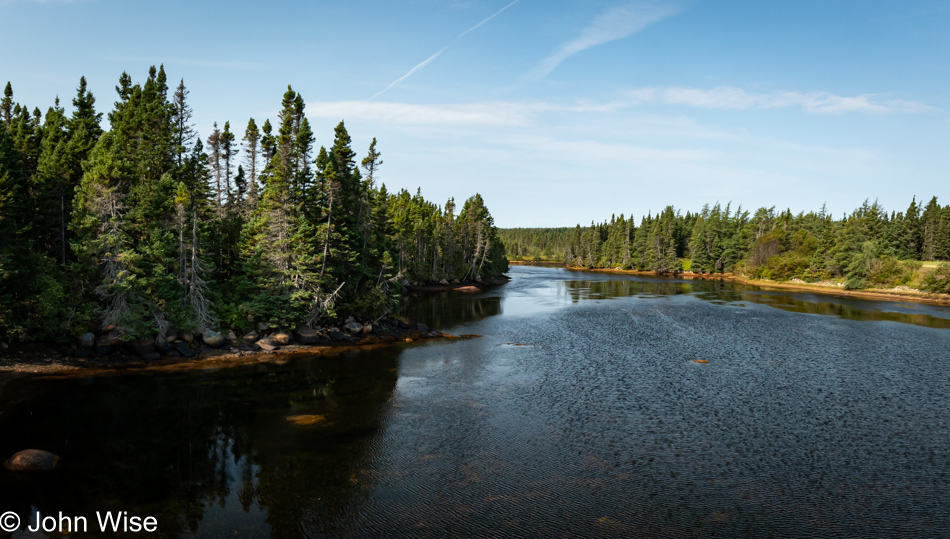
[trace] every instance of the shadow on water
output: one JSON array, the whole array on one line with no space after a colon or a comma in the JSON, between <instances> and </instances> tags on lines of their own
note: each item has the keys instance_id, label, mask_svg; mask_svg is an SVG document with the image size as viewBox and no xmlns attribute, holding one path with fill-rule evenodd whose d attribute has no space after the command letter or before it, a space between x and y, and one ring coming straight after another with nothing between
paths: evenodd
<instances>
[{"instance_id":1,"label":"shadow on water","mask_svg":"<svg viewBox=\"0 0 950 539\"><path fill-rule=\"evenodd\" d=\"M353 362L348 356L295 360L284 365L264 364L206 372L114 376L34 382L12 388L21 402L0 412L0 454L8 455L25 448L44 448L63 456L61 468L52 474L28 476L0 470L0 508L17 511L25 525L32 514L87 516L91 533L97 528L95 512L111 510L158 517L160 536L216 535L225 531L241 536L337 535L365 501L370 479L362 470L362 462L371 456L386 408L396 384L397 350L382 350Z\"/></svg>"},{"instance_id":2,"label":"shadow on water","mask_svg":"<svg viewBox=\"0 0 950 539\"><path fill-rule=\"evenodd\" d=\"M502 314L502 297L487 295L482 292L471 293L467 292L445 291L443 292L414 294L401 310L401 314L414 321L422 321L434 329L441 330L479 321L488 317Z\"/></svg>"}]
</instances>

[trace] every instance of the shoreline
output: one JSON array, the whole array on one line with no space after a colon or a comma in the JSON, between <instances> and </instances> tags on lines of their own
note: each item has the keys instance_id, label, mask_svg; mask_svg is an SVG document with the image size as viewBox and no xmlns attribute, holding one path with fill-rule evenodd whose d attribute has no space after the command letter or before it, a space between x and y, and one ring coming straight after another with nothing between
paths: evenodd
<instances>
[{"instance_id":1,"label":"shoreline","mask_svg":"<svg viewBox=\"0 0 950 539\"><path fill-rule=\"evenodd\" d=\"M922 292L912 290L877 289L843 290L836 286L802 282L784 282L750 279L729 273L717 274L699 274L690 272L670 273L661 273L653 271L629 270L614 268L591 268L571 267L556 263L539 263L532 261L509 261L511 265L543 266L558 267L573 271L582 271L596 273L638 275L660 277L669 277L688 280L715 280L762 288L815 293L833 296L887 301L920 303L941 306L950 306L950 295Z\"/></svg>"},{"instance_id":2,"label":"shoreline","mask_svg":"<svg viewBox=\"0 0 950 539\"><path fill-rule=\"evenodd\" d=\"M142 357L122 354L118 362L108 356L79 357L72 355L65 344L29 343L14 345L5 350L0 350L0 398L4 397L4 389L10 382L27 378L67 378L149 372L163 372L193 370L207 370L260 363L283 363L302 355L327 356L357 350L368 350L424 340L475 338L479 335L454 335L427 329L396 329L384 334L370 334L351 340L323 342L319 344L292 344L281 346L276 350L239 350L235 352L230 348L201 348L194 357L165 357L149 362ZM418 283L406 286L408 293L475 292L507 283L511 277L504 276L480 283L472 281L445 284L435 283Z\"/></svg>"},{"instance_id":3,"label":"shoreline","mask_svg":"<svg viewBox=\"0 0 950 539\"><path fill-rule=\"evenodd\" d=\"M283 364L299 356L328 356L355 351L369 350L423 341L442 339L447 340L477 338L481 335L453 335L437 331L408 330L397 334L364 337L358 340L311 345L299 344L286 345L277 350L239 351L235 353L228 349L214 349L202 352L192 358L178 357L164 357L156 361L148 362L141 358L132 358L117 363L108 357L80 358L63 355L56 357L51 354L32 354L28 357L18 358L9 354L0 357L0 400L4 397L5 387L12 382L28 378L43 378L56 379L154 372L166 372L200 370L214 370L222 368L263 363Z\"/></svg>"}]
</instances>

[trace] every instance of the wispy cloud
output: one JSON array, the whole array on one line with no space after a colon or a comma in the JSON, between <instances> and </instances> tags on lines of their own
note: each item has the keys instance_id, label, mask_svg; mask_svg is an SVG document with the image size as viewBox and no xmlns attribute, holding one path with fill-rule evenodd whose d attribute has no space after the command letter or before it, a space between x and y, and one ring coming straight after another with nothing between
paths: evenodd
<instances>
[{"instance_id":1,"label":"wispy cloud","mask_svg":"<svg viewBox=\"0 0 950 539\"><path fill-rule=\"evenodd\" d=\"M710 89L675 87L650 87L633 90L628 94L634 104L649 103L656 103L691 106L703 108L740 110L754 108L767 109L793 107L799 107L807 113L820 114L840 114L850 112L892 113L921 113L934 110L932 107L919 102L900 100L884 100L873 94L862 94L850 97L840 96L824 91L806 93L791 91L768 93L750 93L741 88L724 86Z\"/></svg>"},{"instance_id":2,"label":"wispy cloud","mask_svg":"<svg viewBox=\"0 0 950 539\"><path fill-rule=\"evenodd\" d=\"M607 112L616 108L617 104L612 103L601 105L582 103L574 105L560 105L541 102L493 102L468 104L424 105L390 102L346 101L312 102L307 105L308 114L320 118L341 119L363 119L403 125L459 125L482 126L510 126L530 124L538 113L554 111L573 112Z\"/></svg>"},{"instance_id":3,"label":"wispy cloud","mask_svg":"<svg viewBox=\"0 0 950 539\"><path fill-rule=\"evenodd\" d=\"M530 78L540 79L546 76L565 60L578 53L595 46L627 37L654 23L678 13L680 8L674 4L640 1L636 1L613 7L600 15L575 38L563 44L552 54L546 58L529 74Z\"/></svg>"},{"instance_id":4,"label":"wispy cloud","mask_svg":"<svg viewBox=\"0 0 950 539\"><path fill-rule=\"evenodd\" d=\"M451 41L435 53L422 62L413 67L409 72L395 80L387 86L368 99L369 102L381 95L416 72L430 63L438 57L453 44L467 34L475 30L490 21L521 0L514 0L493 14L472 27L466 30L457 36Z\"/></svg>"}]
</instances>

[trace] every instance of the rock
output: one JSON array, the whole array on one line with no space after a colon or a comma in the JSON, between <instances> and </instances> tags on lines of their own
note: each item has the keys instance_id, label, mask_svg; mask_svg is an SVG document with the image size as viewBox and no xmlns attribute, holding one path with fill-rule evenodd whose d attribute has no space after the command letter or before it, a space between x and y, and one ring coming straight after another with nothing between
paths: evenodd
<instances>
[{"instance_id":1,"label":"rock","mask_svg":"<svg viewBox=\"0 0 950 539\"><path fill-rule=\"evenodd\" d=\"M179 334L179 338L183 341L188 342L192 342L194 338L194 335L190 332L183 332Z\"/></svg>"},{"instance_id":2,"label":"rock","mask_svg":"<svg viewBox=\"0 0 950 539\"><path fill-rule=\"evenodd\" d=\"M163 349L162 355L169 358L174 358L181 357L182 354L173 346L171 346L164 350Z\"/></svg>"},{"instance_id":3,"label":"rock","mask_svg":"<svg viewBox=\"0 0 950 539\"><path fill-rule=\"evenodd\" d=\"M260 336L257 332L252 330L243 336L243 341L249 344L257 342L260 338Z\"/></svg>"},{"instance_id":4,"label":"rock","mask_svg":"<svg viewBox=\"0 0 950 539\"><path fill-rule=\"evenodd\" d=\"M428 326L422 323L417 323L417 330L424 333L429 331L429 330Z\"/></svg>"},{"instance_id":5,"label":"rock","mask_svg":"<svg viewBox=\"0 0 950 539\"><path fill-rule=\"evenodd\" d=\"M373 332L373 327L371 324L367 324L362 326L362 333L365 334L369 334Z\"/></svg>"},{"instance_id":6,"label":"rock","mask_svg":"<svg viewBox=\"0 0 950 539\"><path fill-rule=\"evenodd\" d=\"M454 284L460 284L460 283L459 279L453 279L452 282Z\"/></svg>"},{"instance_id":7,"label":"rock","mask_svg":"<svg viewBox=\"0 0 950 539\"><path fill-rule=\"evenodd\" d=\"M263 322L262 322L258 324L258 331L262 331L261 332L268 330L266 329L269 329L269 325Z\"/></svg>"},{"instance_id":8,"label":"rock","mask_svg":"<svg viewBox=\"0 0 950 539\"><path fill-rule=\"evenodd\" d=\"M320 341L321 335L318 330L304 327L305 328L299 328L296 332L298 343L306 345L312 345L316 344Z\"/></svg>"},{"instance_id":9,"label":"rock","mask_svg":"<svg viewBox=\"0 0 950 539\"><path fill-rule=\"evenodd\" d=\"M500 278L492 280L490 284L495 285L501 285L507 283L507 280L503 278Z\"/></svg>"},{"instance_id":10,"label":"rock","mask_svg":"<svg viewBox=\"0 0 950 539\"><path fill-rule=\"evenodd\" d=\"M238 338L233 330L230 330L227 337L231 343L237 342Z\"/></svg>"},{"instance_id":11,"label":"rock","mask_svg":"<svg viewBox=\"0 0 950 539\"><path fill-rule=\"evenodd\" d=\"M166 335L164 339L166 343L171 343L178 339L176 334L168 334L170 335Z\"/></svg>"},{"instance_id":12,"label":"rock","mask_svg":"<svg viewBox=\"0 0 950 539\"><path fill-rule=\"evenodd\" d=\"M398 327L401 329L411 329L410 324L403 320L398 320Z\"/></svg>"},{"instance_id":13,"label":"rock","mask_svg":"<svg viewBox=\"0 0 950 539\"><path fill-rule=\"evenodd\" d=\"M148 363L150 363L158 360L162 357L161 356L158 352L151 352L143 355L143 359Z\"/></svg>"},{"instance_id":14,"label":"rock","mask_svg":"<svg viewBox=\"0 0 950 539\"><path fill-rule=\"evenodd\" d=\"M443 278L439 282L440 285L447 286L450 284L447 280Z\"/></svg>"},{"instance_id":15,"label":"rock","mask_svg":"<svg viewBox=\"0 0 950 539\"><path fill-rule=\"evenodd\" d=\"M341 341L345 339L345 335L336 328L331 328L328 332L328 336L335 341Z\"/></svg>"},{"instance_id":16,"label":"rock","mask_svg":"<svg viewBox=\"0 0 950 539\"><path fill-rule=\"evenodd\" d=\"M345 321L346 324L351 323L356 321L352 315L350 317L349 315Z\"/></svg>"},{"instance_id":17,"label":"rock","mask_svg":"<svg viewBox=\"0 0 950 539\"><path fill-rule=\"evenodd\" d=\"M275 350L280 347L274 343L270 338L266 338L258 341L255 344L265 351L271 351Z\"/></svg>"},{"instance_id":18,"label":"rock","mask_svg":"<svg viewBox=\"0 0 950 539\"><path fill-rule=\"evenodd\" d=\"M409 287L410 285L410 284L409 280L405 279L404 278L401 282L402 286L405 287Z\"/></svg>"},{"instance_id":19,"label":"rock","mask_svg":"<svg viewBox=\"0 0 950 539\"><path fill-rule=\"evenodd\" d=\"M202 335L202 339L205 345L214 348L218 348L224 345L225 339L220 333L212 330L206 330Z\"/></svg>"},{"instance_id":20,"label":"rock","mask_svg":"<svg viewBox=\"0 0 950 539\"><path fill-rule=\"evenodd\" d=\"M476 276L474 280L478 283L482 283L483 282L481 277L480 276Z\"/></svg>"},{"instance_id":21,"label":"rock","mask_svg":"<svg viewBox=\"0 0 950 539\"><path fill-rule=\"evenodd\" d=\"M357 322L351 321L344 326L344 330L353 335L361 333L363 329L363 325Z\"/></svg>"},{"instance_id":22,"label":"rock","mask_svg":"<svg viewBox=\"0 0 950 539\"><path fill-rule=\"evenodd\" d=\"M4 465L6 469L18 472L32 472L51 471L55 469L60 459L58 455L42 450L28 449L17 453L12 456L6 461Z\"/></svg>"},{"instance_id":23,"label":"rock","mask_svg":"<svg viewBox=\"0 0 950 539\"><path fill-rule=\"evenodd\" d=\"M281 331L270 336L270 340L275 344L279 346L285 346L291 344L293 339L289 332Z\"/></svg>"},{"instance_id":24,"label":"rock","mask_svg":"<svg viewBox=\"0 0 950 539\"><path fill-rule=\"evenodd\" d=\"M125 344L127 350L132 354L139 356L144 356L155 351L155 343L153 340L145 339L137 339L139 340L130 341Z\"/></svg>"},{"instance_id":25,"label":"rock","mask_svg":"<svg viewBox=\"0 0 950 539\"><path fill-rule=\"evenodd\" d=\"M87 332L80 337L80 346L86 348L91 348L95 346L96 339L94 334L90 332Z\"/></svg>"}]
</instances>

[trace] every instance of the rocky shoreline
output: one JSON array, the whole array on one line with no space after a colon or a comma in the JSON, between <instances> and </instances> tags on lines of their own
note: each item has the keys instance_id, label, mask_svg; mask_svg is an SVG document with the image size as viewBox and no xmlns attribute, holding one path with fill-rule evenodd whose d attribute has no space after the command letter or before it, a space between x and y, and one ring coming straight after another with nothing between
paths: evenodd
<instances>
[{"instance_id":1,"label":"rocky shoreline","mask_svg":"<svg viewBox=\"0 0 950 539\"><path fill-rule=\"evenodd\" d=\"M339 326L320 328L275 329L262 325L239 336L235 331L221 332L211 330L201 333L171 331L161 339L123 342L108 335L83 334L77 341L66 344L40 343L21 343L0 347L0 398L5 384L14 379L30 376L83 376L132 370L173 370L209 368L267 361L285 361L290 357L301 354L327 354L415 341L422 339L459 338L455 336L432 330L424 323L413 322L398 316L389 316L374 320L359 321L350 316ZM509 282L508 277L486 281L477 281L403 282L408 293L442 292L447 291L474 292Z\"/></svg>"}]
</instances>

